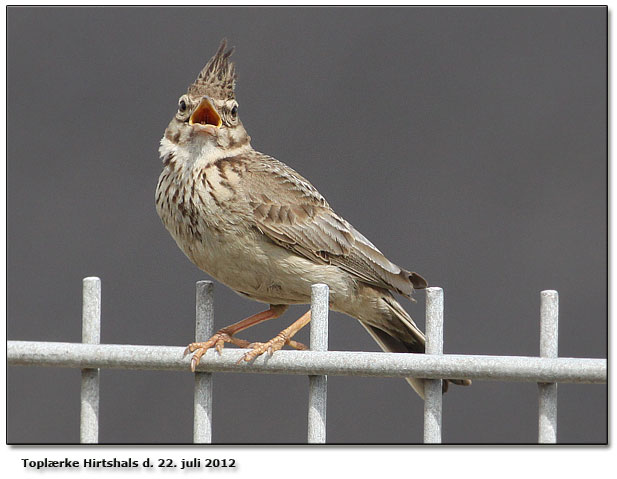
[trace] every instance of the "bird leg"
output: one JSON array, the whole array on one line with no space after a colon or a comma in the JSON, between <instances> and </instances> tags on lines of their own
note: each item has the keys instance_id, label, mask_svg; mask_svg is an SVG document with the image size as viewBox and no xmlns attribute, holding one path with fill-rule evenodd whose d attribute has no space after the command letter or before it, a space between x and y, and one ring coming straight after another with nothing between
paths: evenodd
<instances>
[{"instance_id":1,"label":"bird leg","mask_svg":"<svg viewBox=\"0 0 617 479\"><path fill-rule=\"evenodd\" d=\"M220 355L226 341L242 348L250 347L251 342L234 337L235 334L250 327L270 319L275 319L282 315L288 307L287 305L270 305L269 309L253 315L238 322L223 328L216 332L211 338L204 342L195 342L188 345L184 352L185 356L190 353L194 353L191 362L191 371L194 372L202 357L206 351L214 346Z\"/></svg>"},{"instance_id":2,"label":"bird leg","mask_svg":"<svg viewBox=\"0 0 617 479\"><path fill-rule=\"evenodd\" d=\"M288 327L279 333L272 339L264 343L255 342L249 345L253 350L244 355L237 363L241 363L242 361L249 362L253 360L267 351L270 356L276 351L281 349L286 343L297 349L308 349L306 346L291 339L296 333L310 322L311 318L311 314L310 310L302 316Z\"/></svg>"}]
</instances>

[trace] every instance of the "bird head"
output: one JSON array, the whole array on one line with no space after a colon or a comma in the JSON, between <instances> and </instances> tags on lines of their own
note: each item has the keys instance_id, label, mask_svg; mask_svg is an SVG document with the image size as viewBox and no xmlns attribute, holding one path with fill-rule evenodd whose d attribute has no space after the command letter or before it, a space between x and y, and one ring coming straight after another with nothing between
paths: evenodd
<instances>
[{"instance_id":1,"label":"bird head","mask_svg":"<svg viewBox=\"0 0 617 479\"><path fill-rule=\"evenodd\" d=\"M223 39L216 54L209 60L196 79L188 88L187 92L179 98L177 110L165 133L165 138L177 144L181 145L189 142L227 149L232 149L248 145L250 140L238 116L238 103L235 97L235 83L236 79L235 66L229 59L233 52L233 48L227 49L227 41Z\"/></svg>"}]
</instances>

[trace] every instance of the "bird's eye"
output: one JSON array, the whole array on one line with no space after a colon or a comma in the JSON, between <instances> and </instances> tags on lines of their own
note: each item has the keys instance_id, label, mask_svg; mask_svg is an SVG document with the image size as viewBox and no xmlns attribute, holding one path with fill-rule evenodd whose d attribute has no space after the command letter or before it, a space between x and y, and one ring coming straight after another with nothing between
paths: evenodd
<instances>
[{"instance_id":1,"label":"bird's eye","mask_svg":"<svg viewBox=\"0 0 617 479\"><path fill-rule=\"evenodd\" d=\"M236 105L235 104L231 111L231 115L235 118L237 115L238 110L238 106Z\"/></svg>"},{"instance_id":2,"label":"bird's eye","mask_svg":"<svg viewBox=\"0 0 617 479\"><path fill-rule=\"evenodd\" d=\"M179 105L178 103L178 108L180 112L185 112L187 108L187 104L186 104L185 100L180 100Z\"/></svg>"}]
</instances>

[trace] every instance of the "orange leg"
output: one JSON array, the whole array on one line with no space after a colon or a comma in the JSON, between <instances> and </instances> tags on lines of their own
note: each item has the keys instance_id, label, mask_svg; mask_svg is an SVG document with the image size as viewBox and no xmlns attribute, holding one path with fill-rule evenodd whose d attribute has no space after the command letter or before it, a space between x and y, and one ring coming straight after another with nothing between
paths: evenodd
<instances>
[{"instance_id":1,"label":"orange leg","mask_svg":"<svg viewBox=\"0 0 617 479\"><path fill-rule=\"evenodd\" d=\"M266 343L253 343L248 346L252 348L252 350L244 355L238 362L239 363L243 361L250 362L267 351L270 356L276 351L282 349L285 344L288 344L297 349L308 349L306 346L291 339L296 333L310 322L311 318L311 313L310 310L297 320Z\"/></svg>"},{"instance_id":2,"label":"orange leg","mask_svg":"<svg viewBox=\"0 0 617 479\"><path fill-rule=\"evenodd\" d=\"M243 348L247 347L251 344L247 341L233 337L237 333L255 325L270 319L274 319L279 317L288 309L288 305L270 305L269 309L251 316L219 330L208 340L204 342L197 342L189 344L185 350L184 354L185 356L190 353L194 353L191 362L191 369L194 373L196 367L199 363L201 357L205 354L207 350L214 346L220 355L226 341Z\"/></svg>"}]
</instances>

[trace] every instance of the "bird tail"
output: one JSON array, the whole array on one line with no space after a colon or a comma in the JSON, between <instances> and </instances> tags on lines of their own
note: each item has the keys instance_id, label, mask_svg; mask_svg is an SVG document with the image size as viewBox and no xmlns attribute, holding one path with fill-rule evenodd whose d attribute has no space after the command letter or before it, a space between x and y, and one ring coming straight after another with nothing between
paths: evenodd
<instances>
[{"instance_id":1,"label":"bird tail","mask_svg":"<svg viewBox=\"0 0 617 479\"><path fill-rule=\"evenodd\" d=\"M378 309L382 315L381 321L366 321L359 318L361 323L382 349L387 352L408 353L425 353L425 336L408 314L389 292L382 290L378 302ZM424 391L425 379L407 377L407 381L417 394L423 399L425 398ZM447 391L449 383L460 385L471 385L471 379L444 379L443 384L443 392Z\"/></svg>"},{"instance_id":2,"label":"bird tail","mask_svg":"<svg viewBox=\"0 0 617 479\"><path fill-rule=\"evenodd\" d=\"M383 331L373 326L368 325L360 320L362 325L385 352L408 352L404 343L394 338ZM418 395L423 399L425 399L424 388L425 380L411 377L407 377L406 380Z\"/></svg>"}]
</instances>

